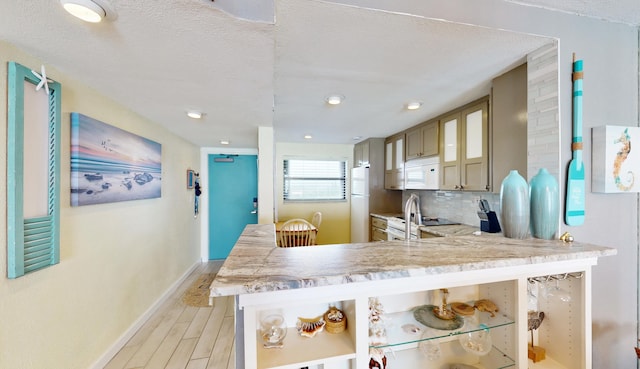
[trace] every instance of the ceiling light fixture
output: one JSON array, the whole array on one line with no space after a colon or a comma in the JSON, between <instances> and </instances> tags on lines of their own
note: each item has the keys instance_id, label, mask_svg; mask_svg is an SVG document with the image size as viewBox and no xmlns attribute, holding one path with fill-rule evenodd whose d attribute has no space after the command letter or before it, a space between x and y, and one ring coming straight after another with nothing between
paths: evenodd
<instances>
[{"instance_id":1,"label":"ceiling light fixture","mask_svg":"<svg viewBox=\"0 0 640 369\"><path fill-rule=\"evenodd\" d=\"M325 98L326 102L331 105L337 105L341 103L344 99L345 97L341 95L330 95Z\"/></svg>"},{"instance_id":2,"label":"ceiling light fixture","mask_svg":"<svg viewBox=\"0 0 640 369\"><path fill-rule=\"evenodd\" d=\"M418 101L412 101L407 104L407 109L410 110L415 110L420 108L421 107L423 103Z\"/></svg>"},{"instance_id":3,"label":"ceiling light fixture","mask_svg":"<svg viewBox=\"0 0 640 369\"><path fill-rule=\"evenodd\" d=\"M94 2L90 0L60 0L65 10L74 16L81 19L87 22L96 23L100 22L106 15L105 10L100 6Z\"/></svg>"},{"instance_id":4,"label":"ceiling light fixture","mask_svg":"<svg viewBox=\"0 0 640 369\"><path fill-rule=\"evenodd\" d=\"M221 139L223 140L220 140L220 144L223 145L229 145L230 143L230 141L225 139Z\"/></svg>"},{"instance_id":5,"label":"ceiling light fixture","mask_svg":"<svg viewBox=\"0 0 640 369\"><path fill-rule=\"evenodd\" d=\"M204 114L198 111L188 111L187 114L188 117L195 119L201 119L203 115Z\"/></svg>"},{"instance_id":6,"label":"ceiling light fixture","mask_svg":"<svg viewBox=\"0 0 640 369\"><path fill-rule=\"evenodd\" d=\"M303 136L305 137L303 138L308 139L312 139L312 135L308 134L307 134Z\"/></svg>"},{"instance_id":7,"label":"ceiling light fixture","mask_svg":"<svg viewBox=\"0 0 640 369\"><path fill-rule=\"evenodd\" d=\"M104 19L113 20L117 17L115 12L106 0L60 0L60 2L66 11L78 18L86 22L97 23Z\"/></svg>"}]
</instances>

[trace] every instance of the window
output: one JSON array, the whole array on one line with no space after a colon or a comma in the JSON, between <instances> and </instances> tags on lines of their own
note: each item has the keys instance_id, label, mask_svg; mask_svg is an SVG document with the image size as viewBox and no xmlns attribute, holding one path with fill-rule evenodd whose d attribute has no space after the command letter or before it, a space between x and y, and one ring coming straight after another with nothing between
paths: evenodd
<instances>
[{"instance_id":1,"label":"window","mask_svg":"<svg viewBox=\"0 0 640 369\"><path fill-rule=\"evenodd\" d=\"M346 200L346 161L332 160L295 160L284 160L284 186L283 197L285 201L319 201Z\"/></svg>"}]
</instances>

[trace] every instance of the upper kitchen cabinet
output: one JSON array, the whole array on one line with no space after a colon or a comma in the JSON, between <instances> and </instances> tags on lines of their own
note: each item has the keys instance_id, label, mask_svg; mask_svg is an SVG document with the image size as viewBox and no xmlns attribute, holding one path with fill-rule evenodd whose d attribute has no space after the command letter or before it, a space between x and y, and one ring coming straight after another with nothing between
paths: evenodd
<instances>
[{"instance_id":1,"label":"upper kitchen cabinet","mask_svg":"<svg viewBox=\"0 0 640 369\"><path fill-rule=\"evenodd\" d=\"M486 191L490 188L488 178L488 97L485 97L445 116L439 121L442 133L441 172L441 190Z\"/></svg>"},{"instance_id":2,"label":"upper kitchen cabinet","mask_svg":"<svg viewBox=\"0 0 640 369\"><path fill-rule=\"evenodd\" d=\"M390 137L385 140L385 189L400 190L404 189L404 144L405 136L403 132Z\"/></svg>"},{"instance_id":3,"label":"upper kitchen cabinet","mask_svg":"<svg viewBox=\"0 0 640 369\"><path fill-rule=\"evenodd\" d=\"M370 144L369 140L366 140L354 145L354 162L353 166L355 167L368 166L370 163L370 153L369 155L370 148Z\"/></svg>"},{"instance_id":4,"label":"upper kitchen cabinet","mask_svg":"<svg viewBox=\"0 0 640 369\"><path fill-rule=\"evenodd\" d=\"M354 145L354 167L368 167L368 178L370 189L370 195L377 196L381 207L388 202L391 203L395 201L395 196L389 201L381 201L389 195L384 194L385 184L384 186L385 176L385 138L370 138Z\"/></svg>"},{"instance_id":5,"label":"upper kitchen cabinet","mask_svg":"<svg viewBox=\"0 0 640 369\"><path fill-rule=\"evenodd\" d=\"M490 131L491 141L491 154L492 170L491 181L492 191L498 193L503 179L508 175L510 170L517 170L524 178L528 178L527 171L527 65L524 64L496 78L492 82L491 127Z\"/></svg>"},{"instance_id":6,"label":"upper kitchen cabinet","mask_svg":"<svg viewBox=\"0 0 640 369\"><path fill-rule=\"evenodd\" d=\"M406 134L406 161L410 160L420 158L438 155L439 151L439 125L437 120L424 123L410 130Z\"/></svg>"}]
</instances>

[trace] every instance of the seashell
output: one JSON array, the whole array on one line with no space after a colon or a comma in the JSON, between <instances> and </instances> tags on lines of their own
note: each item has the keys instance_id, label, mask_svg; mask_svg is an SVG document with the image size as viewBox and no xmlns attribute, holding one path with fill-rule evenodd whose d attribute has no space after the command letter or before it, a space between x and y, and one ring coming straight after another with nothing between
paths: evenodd
<instances>
[{"instance_id":1,"label":"seashell","mask_svg":"<svg viewBox=\"0 0 640 369\"><path fill-rule=\"evenodd\" d=\"M459 315L468 316L474 315L475 311L474 307L465 303L459 302L454 302L450 304L453 311Z\"/></svg>"},{"instance_id":2,"label":"seashell","mask_svg":"<svg viewBox=\"0 0 640 369\"><path fill-rule=\"evenodd\" d=\"M475 302L474 307L479 311L489 312L492 318L493 316L494 318L496 312L499 310L496 304L491 301L491 300L486 299L482 299Z\"/></svg>"},{"instance_id":3,"label":"seashell","mask_svg":"<svg viewBox=\"0 0 640 369\"><path fill-rule=\"evenodd\" d=\"M300 318L299 316L296 326L298 332L301 336L308 337L313 337L318 332L322 331L326 323L325 322L322 316L319 316L315 318Z\"/></svg>"},{"instance_id":4,"label":"seashell","mask_svg":"<svg viewBox=\"0 0 640 369\"><path fill-rule=\"evenodd\" d=\"M339 322L343 320L344 316L342 312L340 310L336 309L330 309L327 313L327 319L334 322Z\"/></svg>"}]
</instances>

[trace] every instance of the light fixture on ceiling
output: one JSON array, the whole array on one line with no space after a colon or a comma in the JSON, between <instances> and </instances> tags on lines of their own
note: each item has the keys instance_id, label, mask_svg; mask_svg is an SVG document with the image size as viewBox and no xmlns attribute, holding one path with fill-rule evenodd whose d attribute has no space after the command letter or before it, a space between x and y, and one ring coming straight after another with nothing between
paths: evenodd
<instances>
[{"instance_id":1,"label":"light fixture on ceiling","mask_svg":"<svg viewBox=\"0 0 640 369\"><path fill-rule=\"evenodd\" d=\"M187 116L193 119L201 119L203 115L203 113L202 112L193 110L194 111L189 111L187 112Z\"/></svg>"},{"instance_id":2,"label":"light fixture on ceiling","mask_svg":"<svg viewBox=\"0 0 640 369\"><path fill-rule=\"evenodd\" d=\"M60 0L65 10L74 16L86 22L97 23L105 19L113 20L117 17L112 7L110 7L106 0Z\"/></svg>"},{"instance_id":3,"label":"light fixture on ceiling","mask_svg":"<svg viewBox=\"0 0 640 369\"><path fill-rule=\"evenodd\" d=\"M331 105L337 105L341 103L345 98L344 96L340 95L330 95L325 98L325 100L326 102Z\"/></svg>"},{"instance_id":4,"label":"light fixture on ceiling","mask_svg":"<svg viewBox=\"0 0 640 369\"><path fill-rule=\"evenodd\" d=\"M229 145L230 143L231 142L227 139L222 139L221 141L220 139L220 144L223 145Z\"/></svg>"},{"instance_id":5,"label":"light fixture on ceiling","mask_svg":"<svg viewBox=\"0 0 640 369\"><path fill-rule=\"evenodd\" d=\"M312 135L308 134L305 134L304 137L304 139L312 139Z\"/></svg>"},{"instance_id":6,"label":"light fixture on ceiling","mask_svg":"<svg viewBox=\"0 0 640 369\"><path fill-rule=\"evenodd\" d=\"M423 104L422 102L418 101L412 101L407 104L407 109L410 110L415 110L420 108Z\"/></svg>"}]
</instances>

